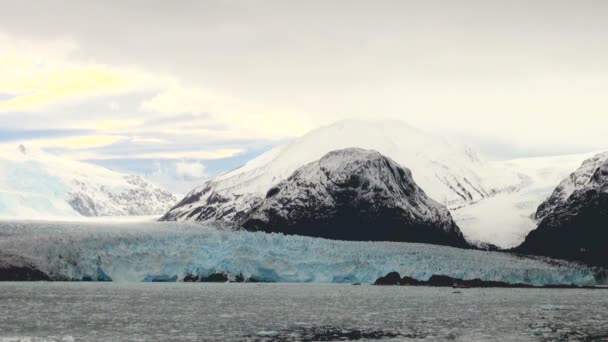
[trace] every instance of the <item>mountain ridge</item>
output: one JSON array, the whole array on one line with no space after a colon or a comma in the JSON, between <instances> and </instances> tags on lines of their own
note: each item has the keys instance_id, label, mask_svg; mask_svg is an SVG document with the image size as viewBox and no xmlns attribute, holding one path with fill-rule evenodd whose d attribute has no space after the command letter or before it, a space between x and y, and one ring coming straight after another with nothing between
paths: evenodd
<instances>
[{"instance_id":1,"label":"mountain ridge","mask_svg":"<svg viewBox=\"0 0 608 342\"><path fill-rule=\"evenodd\" d=\"M231 222L234 218L234 212L242 212L250 209L274 185L285 179L304 164L317 160L330 151L353 147L375 150L412 170L417 184L433 199L450 208L458 207L491 197L500 192L518 186L520 179L514 174L492 166L482 160L470 147L459 145L423 132L399 121L367 121L352 120L338 122L312 131L288 144L277 147L252 160L239 168L216 177L190 192L161 219L164 220L184 221L188 220L208 222Z\"/></svg>"},{"instance_id":2,"label":"mountain ridge","mask_svg":"<svg viewBox=\"0 0 608 342\"><path fill-rule=\"evenodd\" d=\"M41 150L20 145L16 147L3 146L0 161L0 216L9 217L42 218L65 218L85 216L143 216L161 214L177 201L175 196L139 176L116 172L94 164L71 160L47 153Z\"/></svg>"},{"instance_id":3,"label":"mountain ridge","mask_svg":"<svg viewBox=\"0 0 608 342\"><path fill-rule=\"evenodd\" d=\"M586 160L580 167L563 181L555 190L550 198L539 206L536 215L539 220L539 224L537 228L529 233L524 241L516 250L520 252L578 261L597 266L608 267L608 250L606 246L608 242L608 152L604 152Z\"/></svg>"},{"instance_id":4,"label":"mountain ridge","mask_svg":"<svg viewBox=\"0 0 608 342\"><path fill-rule=\"evenodd\" d=\"M300 167L291 176L269 189L265 198L255 205L251 211L236 214L243 219L237 224L247 230L284 233L342 240L422 242L460 247L470 247L446 208L430 198L415 184L410 170L375 151L352 148L330 151L320 159Z\"/></svg>"}]
</instances>

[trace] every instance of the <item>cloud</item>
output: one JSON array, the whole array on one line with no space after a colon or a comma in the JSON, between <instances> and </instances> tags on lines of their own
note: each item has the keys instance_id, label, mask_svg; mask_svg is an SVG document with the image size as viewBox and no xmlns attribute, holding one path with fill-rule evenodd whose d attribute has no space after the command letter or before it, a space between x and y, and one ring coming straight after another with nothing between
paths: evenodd
<instances>
[{"instance_id":1,"label":"cloud","mask_svg":"<svg viewBox=\"0 0 608 342\"><path fill-rule=\"evenodd\" d=\"M223 149L211 150L204 150L176 151L159 152L137 153L130 155L124 155L125 158L154 159L200 159L204 160L228 158L243 153L245 149L239 148L221 148ZM107 156L107 158L118 158L122 156Z\"/></svg>"},{"instance_id":2,"label":"cloud","mask_svg":"<svg viewBox=\"0 0 608 342\"><path fill-rule=\"evenodd\" d=\"M190 120L177 121L169 124L165 132L171 132L171 126L186 124L191 128L200 130L195 134L209 134L208 130L222 125L222 134L245 137L272 138L292 137L303 134L314 127L304 113L293 108L284 108L244 102L240 99L226 94L214 93L195 87L172 86L165 89L153 97L142 102L141 109L150 112L179 114L183 113L190 114ZM201 124L205 126L204 131L199 128ZM197 123L192 125L193 120Z\"/></svg>"},{"instance_id":3,"label":"cloud","mask_svg":"<svg viewBox=\"0 0 608 342\"><path fill-rule=\"evenodd\" d=\"M201 179L206 177L206 166L199 162L189 162L183 161L177 163L175 172L178 177L188 180L197 179Z\"/></svg>"},{"instance_id":4,"label":"cloud","mask_svg":"<svg viewBox=\"0 0 608 342\"><path fill-rule=\"evenodd\" d=\"M4 141L8 142L13 141L21 141L31 139L36 139L53 138L75 136L80 136L90 134L94 132L88 130L80 129L76 130L72 129L20 129L0 128L0 141Z\"/></svg>"},{"instance_id":5,"label":"cloud","mask_svg":"<svg viewBox=\"0 0 608 342\"><path fill-rule=\"evenodd\" d=\"M181 86L175 86L166 89L155 96L142 102L141 107L144 111L148 111L173 114L178 113L191 113L189 114L202 113L208 111L210 107L214 107L217 102L227 100L218 94L212 94L204 90L193 87L189 88Z\"/></svg>"},{"instance_id":6,"label":"cloud","mask_svg":"<svg viewBox=\"0 0 608 342\"><path fill-rule=\"evenodd\" d=\"M208 160L228 158L241 154L245 152L244 148L197 149L195 150L179 150L174 147L164 148L160 150L143 152L137 151L124 151L114 154L110 152L106 152L102 149L94 150L81 149L79 150L68 147L62 146L64 148L58 149L53 149L54 153L77 160L105 160L134 159L191 159ZM54 146L50 145L40 144L39 147ZM92 145L88 147L95 147L104 146L100 144L96 146Z\"/></svg>"},{"instance_id":7,"label":"cloud","mask_svg":"<svg viewBox=\"0 0 608 342\"><path fill-rule=\"evenodd\" d=\"M0 53L0 92L12 94L11 98L0 100L0 111L31 111L38 110L61 101L74 100L80 100L88 96L96 96L106 93L118 93L146 87L151 81L151 77L131 71L94 64L85 65L62 63L51 63L37 60L33 57L17 53Z\"/></svg>"},{"instance_id":8,"label":"cloud","mask_svg":"<svg viewBox=\"0 0 608 342\"><path fill-rule=\"evenodd\" d=\"M226 158L207 160L203 161L197 160L188 160L162 159L158 160L142 159L112 159L88 160L88 162L92 162L118 171L139 174L169 190L179 195L184 195L195 187L202 185L206 179L221 173L238 167L267 150L269 146L249 143L249 148L245 153ZM205 166L203 178L186 179L177 175L176 168L176 164L183 163L199 163Z\"/></svg>"},{"instance_id":9,"label":"cloud","mask_svg":"<svg viewBox=\"0 0 608 342\"><path fill-rule=\"evenodd\" d=\"M122 129L140 125L143 123L143 120L133 119L117 119L115 120L103 120L97 121L92 124L93 128L101 131Z\"/></svg>"},{"instance_id":10,"label":"cloud","mask_svg":"<svg viewBox=\"0 0 608 342\"><path fill-rule=\"evenodd\" d=\"M19 139L19 142L27 146L35 146L39 148L59 148L67 150L80 150L90 148L96 148L110 145L124 139L123 137L111 135L82 135L78 136L74 136L54 138L32 138L25 140Z\"/></svg>"},{"instance_id":11,"label":"cloud","mask_svg":"<svg viewBox=\"0 0 608 342\"><path fill-rule=\"evenodd\" d=\"M0 53L0 93L5 94L0 99L0 128L13 129L16 122L30 130L57 129L87 130L93 137L84 137L65 140L37 140L35 145L48 144L47 148L89 149L114 143L118 139L152 143L164 143L169 146L176 145L172 152L140 153L138 157L131 153L122 156L101 154L90 150L69 152L76 157L122 158L126 157L155 158L218 158L208 152L208 143L226 142L248 140L272 140L299 135L311 128L304 115L295 115L296 111L279 109L272 106L249 105L232 96L193 85L184 85L176 78L136 69L89 62L71 57L80 53L80 46L72 41L49 45L48 52L26 39L8 38L0 32L0 41L7 43ZM202 152L181 149L178 145L185 140L201 146ZM237 149L213 149L222 151L219 158L244 151L244 146Z\"/></svg>"},{"instance_id":12,"label":"cloud","mask_svg":"<svg viewBox=\"0 0 608 342\"><path fill-rule=\"evenodd\" d=\"M175 151L187 151L180 146L187 140L208 151L227 147L231 141L269 141L297 136L320 125L347 118L399 119L433 133L466 135L475 140L503 146L541 147L538 151L565 151L570 144L581 150L605 147L605 128L608 124L608 105L603 91L608 83L608 46L604 44L608 23L602 15L608 5L600 2L537 1L532 4L524 2L408 2L402 1L354 2L346 7L336 2L311 1L298 3L271 0L260 6L257 2L183 1L180 6L159 2L145 4L127 0L113 6L79 1L42 2L23 0L0 11L0 47L18 57L4 62L44 80L49 70L86 74L96 67L117 76L127 84L113 83L98 87L83 82L77 86L84 91L48 92L66 87L56 75L41 83L39 93L30 81L20 92L1 97L11 107L0 115L0 122L17 123L29 129L39 128L92 129L97 133L162 140ZM94 125L101 121L138 123L133 125ZM23 64L22 57L27 56L30 62ZM42 72L34 67L41 62Z\"/></svg>"}]
</instances>

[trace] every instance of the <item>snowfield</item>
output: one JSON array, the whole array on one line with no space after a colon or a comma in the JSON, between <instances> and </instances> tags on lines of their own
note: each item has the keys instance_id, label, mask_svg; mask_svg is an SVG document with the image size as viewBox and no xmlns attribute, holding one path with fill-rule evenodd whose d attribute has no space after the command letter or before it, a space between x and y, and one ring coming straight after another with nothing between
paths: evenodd
<instances>
[{"instance_id":1,"label":"snowfield","mask_svg":"<svg viewBox=\"0 0 608 342\"><path fill-rule=\"evenodd\" d=\"M238 274L262 280L280 282L328 282L345 283L356 282L369 283L391 271L423 280L433 275L447 275L463 279L478 278L489 280L535 284L598 284L606 282L587 267L548 259L520 257L504 253L479 251L412 243L362 242L337 241L257 232L219 230L202 224L165 222L98 224L90 223L22 222L0 222L0 265L30 262L55 279L110 278L114 281L142 281L146 279L182 279L187 273L205 275L215 272L226 272L233 276Z\"/></svg>"}]
</instances>

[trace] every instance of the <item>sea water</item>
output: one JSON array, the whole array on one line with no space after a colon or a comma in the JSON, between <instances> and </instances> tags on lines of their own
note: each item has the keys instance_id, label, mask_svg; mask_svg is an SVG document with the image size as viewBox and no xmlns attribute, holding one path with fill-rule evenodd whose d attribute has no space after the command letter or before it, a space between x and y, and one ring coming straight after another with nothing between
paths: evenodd
<instances>
[{"instance_id":1,"label":"sea water","mask_svg":"<svg viewBox=\"0 0 608 342\"><path fill-rule=\"evenodd\" d=\"M341 340L452 341L608 341L608 290L532 289L456 289L447 288L356 286L344 284L290 284L130 283L87 283L42 282L38 283L0 283L0 341L123 341L337 341Z\"/></svg>"}]
</instances>

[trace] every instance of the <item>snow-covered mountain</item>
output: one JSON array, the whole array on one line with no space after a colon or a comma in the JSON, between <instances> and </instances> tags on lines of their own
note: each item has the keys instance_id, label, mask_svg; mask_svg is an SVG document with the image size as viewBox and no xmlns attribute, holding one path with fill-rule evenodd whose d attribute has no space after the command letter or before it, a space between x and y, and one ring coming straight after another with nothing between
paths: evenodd
<instances>
[{"instance_id":1,"label":"snow-covered mountain","mask_svg":"<svg viewBox=\"0 0 608 342\"><path fill-rule=\"evenodd\" d=\"M263 200L248 213L236 213L235 217L244 217L235 223L248 230L283 233L344 240L421 242L462 247L469 247L446 207L428 197L415 183L410 170L401 166L377 152L355 148L331 151L317 161L312 162L298 169L288 178L270 189Z\"/></svg>"},{"instance_id":2,"label":"snow-covered mountain","mask_svg":"<svg viewBox=\"0 0 608 342\"><path fill-rule=\"evenodd\" d=\"M20 145L13 147L2 147L0 151L0 217L18 217L35 219L92 216L158 215L166 211L176 200L175 196L138 176L119 173L96 165L71 160Z\"/></svg>"},{"instance_id":3,"label":"snow-covered mountain","mask_svg":"<svg viewBox=\"0 0 608 342\"><path fill-rule=\"evenodd\" d=\"M536 216L540 222L537 229L530 232L523 243L518 249L523 252L581 261L591 264L608 267L608 200L608 151L597 155L585 161L581 167L560 183L549 199L539 206Z\"/></svg>"},{"instance_id":4,"label":"snow-covered mountain","mask_svg":"<svg viewBox=\"0 0 608 342\"><path fill-rule=\"evenodd\" d=\"M564 204L575 191L579 191L588 188L601 187L602 176L601 174L602 166L608 162L608 152L597 154L590 158L585 160L579 168L572 173L557 186L550 197L539 206L535 216L536 219L540 221L552 212L559 206Z\"/></svg>"},{"instance_id":5,"label":"snow-covered mountain","mask_svg":"<svg viewBox=\"0 0 608 342\"><path fill-rule=\"evenodd\" d=\"M471 148L425 133L399 121L343 121L317 129L288 144L275 148L252 160L240 168L217 177L192 191L163 217L164 220L185 220L233 222L235 213L249 210L264 197L270 188L288 177L298 168L310 162L317 160L330 151L353 147L375 150L412 170L414 180L431 198L452 209L468 205L493 196L498 193L516 189L521 180L515 173L500 168L496 168L482 160Z\"/></svg>"}]
</instances>

